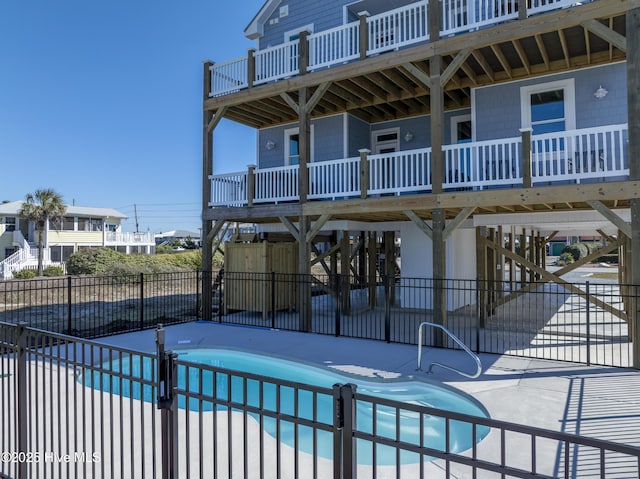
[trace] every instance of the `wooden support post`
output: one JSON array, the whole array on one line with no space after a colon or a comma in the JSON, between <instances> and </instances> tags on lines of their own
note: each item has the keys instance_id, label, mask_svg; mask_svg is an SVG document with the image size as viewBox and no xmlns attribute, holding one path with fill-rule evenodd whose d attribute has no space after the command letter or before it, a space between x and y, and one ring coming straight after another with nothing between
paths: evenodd
<instances>
[{"instance_id":1,"label":"wooden support post","mask_svg":"<svg viewBox=\"0 0 640 479\"><path fill-rule=\"evenodd\" d=\"M527 0L517 0L518 12L518 18L519 20L523 20L527 18L528 16L527 8L529 1Z\"/></svg>"},{"instance_id":2,"label":"wooden support post","mask_svg":"<svg viewBox=\"0 0 640 479\"><path fill-rule=\"evenodd\" d=\"M429 32L429 38L430 42L434 42L440 39L441 24L442 12L442 8L441 1L433 1L428 3L428 11L427 13L429 25L428 24Z\"/></svg>"},{"instance_id":3,"label":"wooden support post","mask_svg":"<svg viewBox=\"0 0 640 479\"><path fill-rule=\"evenodd\" d=\"M515 271L516 265L512 259L508 258L507 260L509 265L509 287L510 291L513 291L515 286ZM509 250L513 253L515 253L515 236L513 227L511 227L511 231L508 234Z\"/></svg>"},{"instance_id":4,"label":"wooden support post","mask_svg":"<svg viewBox=\"0 0 640 479\"><path fill-rule=\"evenodd\" d=\"M627 12L626 17L627 52L627 67L628 123L629 127L628 136L628 151L630 180L640 180L640 7ZM634 289L633 294L633 304L629 316L629 323L630 337L633 344L633 367L640 369L640 300L638 296L640 292L640 199L636 198L630 200L631 220L631 228L630 255L631 283Z\"/></svg>"},{"instance_id":5,"label":"wooden support post","mask_svg":"<svg viewBox=\"0 0 640 479\"><path fill-rule=\"evenodd\" d=\"M309 190L309 177L308 164L310 160L311 153L310 126L310 113L307 108L308 92L308 87L302 87L299 91L299 168L298 175L299 199L301 203L306 203Z\"/></svg>"},{"instance_id":6,"label":"wooden support post","mask_svg":"<svg viewBox=\"0 0 640 479\"><path fill-rule=\"evenodd\" d=\"M479 293L478 301L479 313L479 321L481 329L485 327L487 307L486 306L487 300L486 255L487 251L486 244L486 227L476 227L476 265Z\"/></svg>"},{"instance_id":7,"label":"wooden support post","mask_svg":"<svg viewBox=\"0 0 640 479\"><path fill-rule=\"evenodd\" d=\"M254 203L255 195L255 173L256 165L249 165L247 173L247 206L252 207Z\"/></svg>"},{"instance_id":8,"label":"wooden support post","mask_svg":"<svg viewBox=\"0 0 640 479\"><path fill-rule=\"evenodd\" d=\"M446 267L446 242L443 237L444 228L446 223L445 218L445 211L440 208L433 210L432 215L433 243L433 256L434 306L434 322L447 328L447 308ZM442 334L436 334L434 338L434 344L438 347L443 347L445 344L444 338Z\"/></svg>"},{"instance_id":9,"label":"wooden support post","mask_svg":"<svg viewBox=\"0 0 640 479\"><path fill-rule=\"evenodd\" d=\"M394 305L396 301L395 298L395 277L396 267L395 244L395 232L391 231L385 231L384 236L384 240L385 268L385 273L388 279L389 285L389 296L388 300L389 304Z\"/></svg>"},{"instance_id":10,"label":"wooden support post","mask_svg":"<svg viewBox=\"0 0 640 479\"><path fill-rule=\"evenodd\" d=\"M367 58L367 53L369 40L367 19L368 15L368 12L359 12L360 29L359 27L359 43L360 59L363 60Z\"/></svg>"},{"instance_id":11,"label":"wooden support post","mask_svg":"<svg viewBox=\"0 0 640 479\"><path fill-rule=\"evenodd\" d=\"M341 290L341 308L343 314L350 314L350 278L351 274L350 267L350 245L349 232L343 230L341 240L341 265L340 269L342 281Z\"/></svg>"},{"instance_id":12,"label":"wooden support post","mask_svg":"<svg viewBox=\"0 0 640 479\"><path fill-rule=\"evenodd\" d=\"M360 195L362 199L366 199L368 195L370 173L368 157L372 150L366 149L359 150L360 156L360 190L361 194Z\"/></svg>"},{"instance_id":13,"label":"wooden support post","mask_svg":"<svg viewBox=\"0 0 640 479\"><path fill-rule=\"evenodd\" d=\"M526 232L524 228L523 228L522 232L519 236L520 250L519 254L521 257L526 259L527 251L526 246L527 248L526 241ZM520 282L522 288L526 285L526 279L527 271L525 266L521 264L520 269Z\"/></svg>"},{"instance_id":14,"label":"wooden support post","mask_svg":"<svg viewBox=\"0 0 640 479\"><path fill-rule=\"evenodd\" d=\"M201 232L202 250L202 307L201 318L204 320L212 320L212 300L213 290L212 279L213 239L209 236L212 226L212 221L203 219ZM201 202L203 216L208 209L211 195L211 186L209 178L212 174L213 170L213 133L209 129L209 124L214 116L211 111L204 110L203 115L203 142L202 165L202 204ZM203 64L203 100L208 99L211 86L211 72L210 67L214 64L208 61Z\"/></svg>"},{"instance_id":15,"label":"wooden support post","mask_svg":"<svg viewBox=\"0 0 640 479\"><path fill-rule=\"evenodd\" d=\"M496 295L497 301L503 297L504 289L504 256L499 253L496 253ZM496 241L500 246L504 246L504 241L503 228L501 225L497 227L496 236Z\"/></svg>"},{"instance_id":16,"label":"wooden support post","mask_svg":"<svg viewBox=\"0 0 640 479\"><path fill-rule=\"evenodd\" d=\"M365 231L360 231L360 237L359 246L357 254L357 281L361 286L365 283L366 279L366 270L367 262L366 258L367 244L367 235Z\"/></svg>"},{"instance_id":17,"label":"wooden support post","mask_svg":"<svg viewBox=\"0 0 640 479\"><path fill-rule=\"evenodd\" d=\"M309 44L308 40L309 32L304 30L299 33L299 74L303 75L307 73L309 64Z\"/></svg>"},{"instance_id":18,"label":"wooden support post","mask_svg":"<svg viewBox=\"0 0 640 479\"><path fill-rule=\"evenodd\" d=\"M442 148L444 137L444 100L443 89L440 83L440 79L442 67L442 58L437 55L430 59L430 77L431 81L430 96L431 122L431 143L432 193L439 194L443 192L444 173L444 154Z\"/></svg>"},{"instance_id":19,"label":"wooden support post","mask_svg":"<svg viewBox=\"0 0 640 479\"><path fill-rule=\"evenodd\" d=\"M535 264L535 253L534 255L535 247L535 233L532 229L529 236L529 243L528 252L529 250L528 258L530 262ZM536 274L534 270L530 268L529 275L529 282L533 284L536 280Z\"/></svg>"},{"instance_id":20,"label":"wooden support post","mask_svg":"<svg viewBox=\"0 0 640 479\"><path fill-rule=\"evenodd\" d=\"M367 250L368 256L368 292L369 308L372 309L376 307L377 275L377 232L369 232L368 239L368 246Z\"/></svg>"},{"instance_id":21,"label":"wooden support post","mask_svg":"<svg viewBox=\"0 0 640 479\"><path fill-rule=\"evenodd\" d=\"M304 332L312 332L312 327L311 289L311 281L310 260L311 252L310 243L305 239L309 230L309 219L305 216L300 216L298 229L299 235L298 274L299 272L298 287L298 308L300 320L300 330Z\"/></svg>"},{"instance_id":22,"label":"wooden support post","mask_svg":"<svg viewBox=\"0 0 640 479\"><path fill-rule=\"evenodd\" d=\"M524 128L520 130L522 137L521 153L522 159L523 188L532 188L532 146L531 142L532 132L532 128Z\"/></svg>"},{"instance_id":23,"label":"wooden support post","mask_svg":"<svg viewBox=\"0 0 640 479\"><path fill-rule=\"evenodd\" d=\"M487 284L487 312L488 316L492 316L494 313L494 306L496 302L495 289L496 281L495 283L496 275L496 256L495 249L492 247L487 249L487 268L486 272ZM495 243L496 239L495 228L488 228L487 235L487 243Z\"/></svg>"},{"instance_id":24,"label":"wooden support post","mask_svg":"<svg viewBox=\"0 0 640 479\"><path fill-rule=\"evenodd\" d=\"M250 48L247 55L247 74L248 88L252 88L254 85L256 71L255 66L255 56L254 56L256 49Z\"/></svg>"}]
</instances>

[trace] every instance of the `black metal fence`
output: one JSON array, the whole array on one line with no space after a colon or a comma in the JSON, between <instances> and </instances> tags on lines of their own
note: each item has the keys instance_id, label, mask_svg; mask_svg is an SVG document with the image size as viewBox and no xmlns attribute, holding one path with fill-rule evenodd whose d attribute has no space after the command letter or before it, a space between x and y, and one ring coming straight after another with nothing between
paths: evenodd
<instances>
[{"instance_id":1,"label":"black metal fence","mask_svg":"<svg viewBox=\"0 0 640 479\"><path fill-rule=\"evenodd\" d=\"M218 478L408 478L493 477L526 478L621 477L640 477L640 448L397 401L360 392L356 385L345 383L323 386L311 386L287 380L227 369L220 364L205 365L187 361L165 350L162 331L157 332L157 354L148 354L15 325L0 323L0 414L3 426L0 430L0 476L9 477L175 478L179 477Z\"/></svg>"},{"instance_id":2,"label":"black metal fence","mask_svg":"<svg viewBox=\"0 0 640 479\"><path fill-rule=\"evenodd\" d=\"M446 296L445 326L476 352L492 353L593 364L625 367L633 364L627 313L635 307L640 297L640 286L586 283L578 284L532 283L513 289L510 282L466 280L446 280L443 286ZM430 279L388 278L372 283L363 278L349 278L341 276L303 276L278 274L226 273L216 297L214 319L220 322L288 330L304 330L315 333L416 344L418 327L422 321L438 322L433 313L435 281ZM311 289L311 320L305 323L301 318L299 289ZM435 333L426 337L426 344L455 348L454 342L443 342ZM263 298L256 305L255 298ZM237 298L246 298L245 304Z\"/></svg>"},{"instance_id":3,"label":"black metal fence","mask_svg":"<svg viewBox=\"0 0 640 479\"><path fill-rule=\"evenodd\" d=\"M483 282L472 280L448 280L443 283L446 299L445 326L475 351L612 366L631 366L633 362L626 311L637 310L640 287L590 283L574 284L536 283L523 285L506 282ZM422 321L438 322L433 313L435 282L429 279L383 278L375 281L338 275L314 276L268 273L228 273L214 276L213 319L220 322L412 344L416 344L418 326ZM170 324L197 320L202 317L202 274L195 272L88 277L78 277L0 282L0 320L13 323L24 322L33 327L89 338L148 328L160 323ZM452 348L457 346L434 335L425 338L425 344Z\"/></svg>"},{"instance_id":4,"label":"black metal fence","mask_svg":"<svg viewBox=\"0 0 640 479\"><path fill-rule=\"evenodd\" d=\"M201 274L197 272L181 272L108 276L89 276L0 281L0 321L13 323L26 322L29 326L86 338L99 337L117 333L152 328L158 323L171 324L196 320L200 311L201 289Z\"/></svg>"}]
</instances>

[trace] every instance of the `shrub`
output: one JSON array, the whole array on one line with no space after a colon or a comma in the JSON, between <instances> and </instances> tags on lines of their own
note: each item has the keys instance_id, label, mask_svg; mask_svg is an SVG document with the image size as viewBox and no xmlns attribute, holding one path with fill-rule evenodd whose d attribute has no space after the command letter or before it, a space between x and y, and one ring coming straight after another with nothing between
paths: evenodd
<instances>
[{"instance_id":1,"label":"shrub","mask_svg":"<svg viewBox=\"0 0 640 479\"><path fill-rule=\"evenodd\" d=\"M557 262L557 264L561 265L565 265L574 263L575 261L573 257L570 252L566 252L561 254Z\"/></svg>"},{"instance_id":2,"label":"shrub","mask_svg":"<svg viewBox=\"0 0 640 479\"><path fill-rule=\"evenodd\" d=\"M574 244L566 246L562 249L561 254L568 253L572 256L573 260L576 261L584 257L588 256L589 250L586 244L582 243L574 243Z\"/></svg>"},{"instance_id":3,"label":"shrub","mask_svg":"<svg viewBox=\"0 0 640 479\"><path fill-rule=\"evenodd\" d=\"M53 277L64 276L65 272L63 267L61 266L56 266L52 265L47 267L43 270L43 275L46 277Z\"/></svg>"},{"instance_id":4,"label":"shrub","mask_svg":"<svg viewBox=\"0 0 640 479\"><path fill-rule=\"evenodd\" d=\"M81 250L71 255L66 262L68 273L74 275L99 275L108 273L113 264L124 261L123 257L127 256L117 252L108 248L90 248Z\"/></svg>"},{"instance_id":5,"label":"shrub","mask_svg":"<svg viewBox=\"0 0 640 479\"><path fill-rule=\"evenodd\" d=\"M13 277L16 279L32 279L36 277L37 275L37 271L32 269L21 269L23 270L15 271L13 273Z\"/></svg>"}]
</instances>

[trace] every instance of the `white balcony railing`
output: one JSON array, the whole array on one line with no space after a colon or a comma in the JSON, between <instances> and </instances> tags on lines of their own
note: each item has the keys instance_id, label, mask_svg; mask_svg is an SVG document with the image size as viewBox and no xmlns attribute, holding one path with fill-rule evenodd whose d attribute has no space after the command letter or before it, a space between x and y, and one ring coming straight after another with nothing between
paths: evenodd
<instances>
[{"instance_id":1,"label":"white balcony railing","mask_svg":"<svg viewBox=\"0 0 640 479\"><path fill-rule=\"evenodd\" d=\"M311 199L323 199L328 198L332 199L356 196L360 195L360 157L351 158L327 161L314 162L309 164L310 191L308 197Z\"/></svg>"},{"instance_id":2,"label":"white balcony railing","mask_svg":"<svg viewBox=\"0 0 640 479\"><path fill-rule=\"evenodd\" d=\"M215 97L233 93L252 85L258 85L291 77L300 73L300 39L253 52L256 76L250 79L247 57L211 66L211 83L210 96ZM366 18L367 32L366 56L370 56L428 41L428 0L423 0ZM442 0L441 36L448 36L475 30L518 18L518 0ZM342 64L360 58L360 20L308 35L309 49L309 69L313 70ZM576 5L576 0L528 0L527 16Z\"/></svg>"},{"instance_id":3,"label":"white balcony railing","mask_svg":"<svg viewBox=\"0 0 640 479\"><path fill-rule=\"evenodd\" d=\"M607 178L626 179L629 173L627 145L628 127L624 124L532 136L531 146L531 185L592 181L603 181ZM518 186L523 184L522 139L518 137L444 146L444 190L488 189L493 187ZM366 161L369 174L366 195L393 195L418 193L432 191L431 148L424 148L385 154L369 155ZM354 197L362 194L360 157L309 163L309 199L333 199ZM274 203L298 200L298 165L255 170L255 188L252 197L254 203ZM249 202L247 172L211 176L212 199L209 206L244 206Z\"/></svg>"},{"instance_id":4,"label":"white balcony railing","mask_svg":"<svg viewBox=\"0 0 640 479\"><path fill-rule=\"evenodd\" d=\"M421 1L367 18L368 38L367 55L372 55L428 40L427 1Z\"/></svg>"},{"instance_id":5,"label":"white balcony railing","mask_svg":"<svg viewBox=\"0 0 640 479\"><path fill-rule=\"evenodd\" d=\"M369 157L369 194L387 194L392 193L397 194L409 192L419 192L431 190L431 148L421 149L374 155Z\"/></svg>"},{"instance_id":6,"label":"white balcony railing","mask_svg":"<svg viewBox=\"0 0 640 479\"><path fill-rule=\"evenodd\" d=\"M629 171L627 149L628 128L625 124L568 131L532 137L532 183L556 182L562 180L574 181L578 183L590 179L600 180L606 177L622 177L628 175Z\"/></svg>"},{"instance_id":7,"label":"white balcony railing","mask_svg":"<svg viewBox=\"0 0 640 479\"><path fill-rule=\"evenodd\" d=\"M275 203L285 201L293 201L298 199L298 165L288 166L258 170L255 173L255 194L254 199L255 203L262 203L266 202Z\"/></svg>"},{"instance_id":8,"label":"white balcony railing","mask_svg":"<svg viewBox=\"0 0 640 479\"><path fill-rule=\"evenodd\" d=\"M255 52L254 56L255 62L255 75L254 84L257 85L299 74L299 40L295 40L266 49Z\"/></svg>"},{"instance_id":9,"label":"white balcony railing","mask_svg":"<svg viewBox=\"0 0 640 479\"><path fill-rule=\"evenodd\" d=\"M312 70L350 61L359 58L360 53L359 44L359 35L360 29L359 22L353 22L346 25L337 27L332 29L313 34L308 37L310 53L309 64L309 69Z\"/></svg>"},{"instance_id":10,"label":"white balcony railing","mask_svg":"<svg viewBox=\"0 0 640 479\"><path fill-rule=\"evenodd\" d=\"M120 232L105 232L105 243L110 246L119 245L125 246L128 245L155 245L155 238L154 234L150 233Z\"/></svg>"}]
</instances>

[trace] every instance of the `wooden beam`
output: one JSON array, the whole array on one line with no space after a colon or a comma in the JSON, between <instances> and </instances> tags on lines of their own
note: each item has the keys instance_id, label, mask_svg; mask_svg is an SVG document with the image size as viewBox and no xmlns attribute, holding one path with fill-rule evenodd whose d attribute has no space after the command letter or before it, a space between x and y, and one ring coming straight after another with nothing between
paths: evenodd
<instances>
[{"instance_id":1,"label":"wooden beam","mask_svg":"<svg viewBox=\"0 0 640 479\"><path fill-rule=\"evenodd\" d=\"M320 253L316 251L316 258L315 258L311 261L311 265L314 265L322 261L327 257L332 255L335 253L340 250L341 246L338 242L328 250L327 249L324 253Z\"/></svg>"},{"instance_id":2,"label":"wooden beam","mask_svg":"<svg viewBox=\"0 0 640 479\"><path fill-rule=\"evenodd\" d=\"M215 113L211 119L207 126L207 131L210 133L215 129L224 116L228 109L227 107L223 106L217 111Z\"/></svg>"},{"instance_id":3,"label":"wooden beam","mask_svg":"<svg viewBox=\"0 0 640 479\"><path fill-rule=\"evenodd\" d=\"M494 243L489 242L488 246L493 249L502 254L509 257L530 269L530 270L549 282L553 282L562 286L569 290L574 294L586 298L586 292L571 283L568 282L538 266L534 263L512 253L509 250ZM608 303L599 299L594 295L590 295L589 299L591 303L604 310L626 321L627 317L626 313L615 308Z\"/></svg>"},{"instance_id":4,"label":"wooden beam","mask_svg":"<svg viewBox=\"0 0 640 479\"><path fill-rule=\"evenodd\" d=\"M417 227L426 235L431 239L433 239L433 231L430 225L429 225L413 211L407 210L403 212Z\"/></svg>"},{"instance_id":5,"label":"wooden beam","mask_svg":"<svg viewBox=\"0 0 640 479\"><path fill-rule=\"evenodd\" d=\"M627 39L622 35L606 26L597 20L591 19L580 23L580 25L587 30L597 36L606 41L623 52L627 52Z\"/></svg>"},{"instance_id":6,"label":"wooden beam","mask_svg":"<svg viewBox=\"0 0 640 479\"><path fill-rule=\"evenodd\" d=\"M332 274L332 273L329 267L323 259L327 256L322 256L322 255L315 244L311 242L311 250L316 256L315 258L310 260L310 267L316 264L319 262L323 268L328 277Z\"/></svg>"},{"instance_id":7,"label":"wooden beam","mask_svg":"<svg viewBox=\"0 0 640 479\"><path fill-rule=\"evenodd\" d=\"M456 229L472 214L476 207L469 206L460 211L456 217L446 225L443 234L443 239L447 240Z\"/></svg>"},{"instance_id":8,"label":"wooden beam","mask_svg":"<svg viewBox=\"0 0 640 479\"><path fill-rule=\"evenodd\" d=\"M453 60L442 73L440 76L440 83L441 87L445 86L470 55L473 49L469 47L464 49L457 53Z\"/></svg>"},{"instance_id":9,"label":"wooden beam","mask_svg":"<svg viewBox=\"0 0 640 479\"><path fill-rule=\"evenodd\" d=\"M531 73L531 67L523 47L518 39L512 41L512 45L513 45L517 53L520 60L528 75L532 74Z\"/></svg>"},{"instance_id":10,"label":"wooden beam","mask_svg":"<svg viewBox=\"0 0 640 479\"><path fill-rule=\"evenodd\" d=\"M226 222L220 221L216 221L213 226L211 230L208 234L206 238L207 242L212 242L215 237L220 231L225 223Z\"/></svg>"},{"instance_id":11,"label":"wooden beam","mask_svg":"<svg viewBox=\"0 0 640 479\"><path fill-rule=\"evenodd\" d=\"M294 112L298 115L299 115L299 106L293 98L288 94L284 92L280 94L280 96Z\"/></svg>"},{"instance_id":12,"label":"wooden beam","mask_svg":"<svg viewBox=\"0 0 640 479\"><path fill-rule=\"evenodd\" d=\"M535 40L546 68L548 71L550 68L550 62L547 50L545 46L541 35L536 34L535 36Z\"/></svg>"},{"instance_id":13,"label":"wooden beam","mask_svg":"<svg viewBox=\"0 0 640 479\"><path fill-rule=\"evenodd\" d=\"M570 58L571 58L568 47L565 35L563 30L559 30L558 33L563 53L563 55L566 65L567 69L571 67L570 62Z\"/></svg>"},{"instance_id":14,"label":"wooden beam","mask_svg":"<svg viewBox=\"0 0 640 479\"><path fill-rule=\"evenodd\" d=\"M631 238L632 234L631 226L613 211L607 207L601 202L596 200L589 200L585 202L603 216L613 224L628 237Z\"/></svg>"},{"instance_id":15,"label":"wooden beam","mask_svg":"<svg viewBox=\"0 0 640 479\"><path fill-rule=\"evenodd\" d=\"M311 242L330 218L331 218L331 214L324 214L319 218L315 222L313 226L309 231L306 236L306 241Z\"/></svg>"},{"instance_id":16,"label":"wooden beam","mask_svg":"<svg viewBox=\"0 0 640 479\"><path fill-rule=\"evenodd\" d=\"M475 59L492 82L496 81L495 80L495 73L484 56L481 51L476 49L477 50L473 50L472 54Z\"/></svg>"},{"instance_id":17,"label":"wooden beam","mask_svg":"<svg viewBox=\"0 0 640 479\"><path fill-rule=\"evenodd\" d=\"M427 88L431 88L431 80L429 76L422 70L413 64L411 63L406 63L401 66L408 71L427 87Z\"/></svg>"},{"instance_id":18,"label":"wooden beam","mask_svg":"<svg viewBox=\"0 0 640 479\"><path fill-rule=\"evenodd\" d=\"M513 76L511 67L509 62L497 43L496 45L491 45L490 47L492 51L498 60L506 74L508 78L512 78Z\"/></svg>"},{"instance_id":19,"label":"wooden beam","mask_svg":"<svg viewBox=\"0 0 640 479\"><path fill-rule=\"evenodd\" d=\"M300 235L299 231L289 219L283 216L279 217L279 218L282 224L284 225L294 238L296 242L300 242Z\"/></svg>"}]
</instances>

